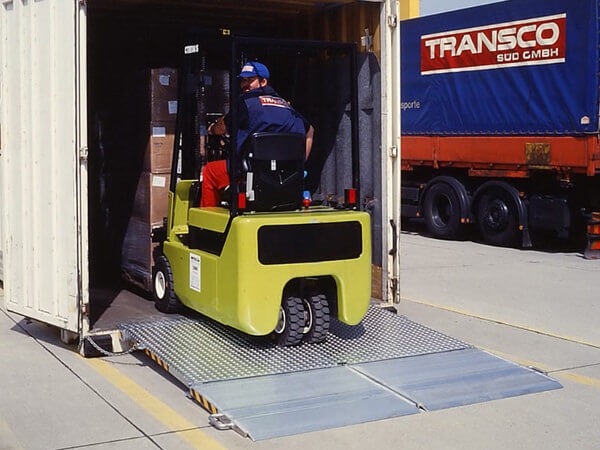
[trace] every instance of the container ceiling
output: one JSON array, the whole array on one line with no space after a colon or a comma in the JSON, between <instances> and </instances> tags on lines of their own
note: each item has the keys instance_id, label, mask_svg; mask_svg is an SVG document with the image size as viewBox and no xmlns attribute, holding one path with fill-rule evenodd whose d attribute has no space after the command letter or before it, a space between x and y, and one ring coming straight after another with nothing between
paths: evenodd
<instances>
[{"instance_id":1,"label":"container ceiling","mask_svg":"<svg viewBox=\"0 0 600 450\"><path fill-rule=\"evenodd\" d=\"M140 12L160 9L174 12L178 10L191 11L208 11L212 14L216 13L225 14L235 14L242 11L249 12L260 12L266 15L302 15L333 8L346 4L359 2L355 0L322 0L318 1L314 0L255 0L242 2L237 0L135 0L88 0L88 7L93 10L104 11L126 10L131 11L140 10Z\"/></svg>"}]
</instances>

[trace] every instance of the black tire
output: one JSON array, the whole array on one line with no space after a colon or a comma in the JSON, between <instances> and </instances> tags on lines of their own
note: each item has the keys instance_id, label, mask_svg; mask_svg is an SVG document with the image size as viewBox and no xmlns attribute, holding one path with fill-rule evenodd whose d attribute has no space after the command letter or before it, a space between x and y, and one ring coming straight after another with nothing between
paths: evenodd
<instances>
[{"instance_id":1,"label":"black tire","mask_svg":"<svg viewBox=\"0 0 600 450\"><path fill-rule=\"evenodd\" d=\"M510 196L507 192L501 189L492 189L483 193L479 199L476 206L477 210L477 220L480 233L485 242L493 245L509 247L516 246L518 242L519 233L518 226L518 215L517 208Z\"/></svg>"},{"instance_id":2,"label":"black tire","mask_svg":"<svg viewBox=\"0 0 600 450\"><path fill-rule=\"evenodd\" d=\"M174 291L172 270L167 259L163 254L156 259L152 277L153 295L155 303L155 307L161 312L169 314L179 312L181 308L181 303Z\"/></svg>"},{"instance_id":3,"label":"black tire","mask_svg":"<svg viewBox=\"0 0 600 450\"><path fill-rule=\"evenodd\" d=\"M464 226L460 221L461 217L460 204L458 195L452 187L445 183L435 183L427 192L424 202L423 213L428 231L437 238L446 239L456 239L462 234Z\"/></svg>"},{"instance_id":4,"label":"black tire","mask_svg":"<svg viewBox=\"0 0 600 450\"><path fill-rule=\"evenodd\" d=\"M297 297L290 296L283 300L280 310L279 321L272 335L278 346L292 346L300 343L302 339L305 320L305 312L302 300Z\"/></svg>"},{"instance_id":5,"label":"black tire","mask_svg":"<svg viewBox=\"0 0 600 450\"><path fill-rule=\"evenodd\" d=\"M304 334L303 338L303 342L310 343L319 343L325 341L329 331L330 317L329 307L326 296L322 294L304 299L305 317L306 315L305 325L303 329Z\"/></svg>"}]
</instances>

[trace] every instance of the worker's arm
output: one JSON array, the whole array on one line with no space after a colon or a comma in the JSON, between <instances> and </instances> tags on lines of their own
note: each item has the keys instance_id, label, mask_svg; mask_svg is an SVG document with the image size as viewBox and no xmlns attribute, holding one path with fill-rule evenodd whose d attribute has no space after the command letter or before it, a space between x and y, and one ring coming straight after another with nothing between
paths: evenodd
<instances>
[{"instance_id":1,"label":"worker's arm","mask_svg":"<svg viewBox=\"0 0 600 450\"><path fill-rule=\"evenodd\" d=\"M308 159L309 156L312 148L313 143L314 129L312 125L310 125L308 130L306 134L306 154L305 158Z\"/></svg>"}]
</instances>

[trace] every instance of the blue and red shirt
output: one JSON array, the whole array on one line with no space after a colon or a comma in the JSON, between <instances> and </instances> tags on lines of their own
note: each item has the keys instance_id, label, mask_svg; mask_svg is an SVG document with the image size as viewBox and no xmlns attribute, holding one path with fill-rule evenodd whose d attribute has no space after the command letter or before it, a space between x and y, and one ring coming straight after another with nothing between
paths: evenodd
<instances>
[{"instance_id":1,"label":"blue and red shirt","mask_svg":"<svg viewBox=\"0 0 600 450\"><path fill-rule=\"evenodd\" d=\"M248 137L257 132L282 132L306 134L310 126L309 122L286 101L278 95L274 89L267 85L267 86L249 91L241 95L238 110L239 114L237 140L237 145L238 153L240 153ZM231 125L230 116L227 124L229 130Z\"/></svg>"}]
</instances>

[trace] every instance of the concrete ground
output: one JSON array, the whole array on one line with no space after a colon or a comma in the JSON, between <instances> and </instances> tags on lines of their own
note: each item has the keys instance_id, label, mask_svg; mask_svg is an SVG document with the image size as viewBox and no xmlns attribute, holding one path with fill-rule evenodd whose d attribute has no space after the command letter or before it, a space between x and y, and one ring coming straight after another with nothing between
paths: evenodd
<instances>
[{"instance_id":1,"label":"concrete ground","mask_svg":"<svg viewBox=\"0 0 600 450\"><path fill-rule=\"evenodd\" d=\"M495 248L471 242L448 242L431 239L410 231L402 233L402 261L400 314L508 359L544 370L563 384L564 389L324 431L253 443L230 431L220 432L208 426L206 413L187 398L185 388L142 354L84 360L69 347L60 343L58 330L0 309L0 449L151 449L226 448L235 449L305 448L503 449L508 448L597 449L600 441L600 328L598 322L600 303L600 261L584 261L579 253L559 250L531 251Z\"/></svg>"}]
</instances>

